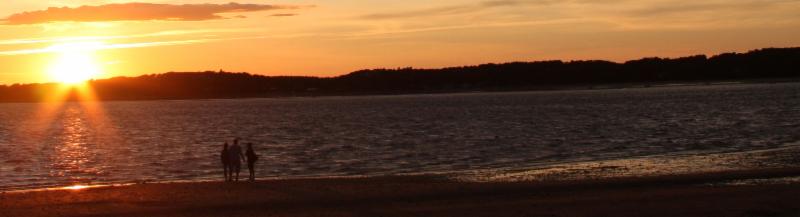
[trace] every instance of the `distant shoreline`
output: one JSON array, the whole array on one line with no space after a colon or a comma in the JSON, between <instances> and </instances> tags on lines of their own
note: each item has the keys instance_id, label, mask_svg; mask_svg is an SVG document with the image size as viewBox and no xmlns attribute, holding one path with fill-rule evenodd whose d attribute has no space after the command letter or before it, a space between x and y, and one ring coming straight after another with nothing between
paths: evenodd
<instances>
[{"instance_id":1,"label":"distant shoreline","mask_svg":"<svg viewBox=\"0 0 800 217\"><path fill-rule=\"evenodd\" d=\"M165 101L198 100L224 100L247 99L277 99L300 98L348 97L373 96L422 95L452 94L471 93L497 93L520 92L538 92L561 91L600 90L634 89L657 88L705 86L728 85L767 84L792 83L800 83L800 77L796 78L768 79L735 80L727 81L707 81L685 82L636 83L620 83L606 84L584 85L570 85L546 87L528 87L497 89L470 90L454 91L420 92L395 92L361 93L333 94L282 96L264 96L242 97L199 98L152 99L124 99L96 100L100 102L122 102L129 101L133 102L142 101ZM0 101L0 104L11 103L41 103L41 101ZM77 102L81 100L66 100L69 102Z\"/></svg>"},{"instance_id":2,"label":"distant shoreline","mask_svg":"<svg viewBox=\"0 0 800 217\"><path fill-rule=\"evenodd\" d=\"M602 60L546 61L496 63L431 69L407 68L388 69L384 68L361 70L333 77L291 76L269 76L238 72L213 71L193 72L169 72L161 74L151 74L134 77L118 77L88 81L86 85L92 91L82 88L68 88L56 83L0 85L0 102L86 101L91 100L111 101L255 98L415 94L516 91L628 88L681 84L713 84L721 82L771 82L800 81L800 60L800 47L787 48L765 48L742 53L724 53L712 56L698 55L675 58L650 57L620 63Z\"/></svg>"}]
</instances>

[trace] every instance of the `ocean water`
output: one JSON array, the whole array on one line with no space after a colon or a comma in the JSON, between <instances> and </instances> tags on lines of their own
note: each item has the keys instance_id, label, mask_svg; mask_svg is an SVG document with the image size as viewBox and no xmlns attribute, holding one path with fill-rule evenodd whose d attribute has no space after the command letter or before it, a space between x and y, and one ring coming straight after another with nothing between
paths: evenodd
<instances>
[{"instance_id":1,"label":"ocean water","mask_svg":"<svg viewBox=\"0 0 800 217\"><path fill-rule=\"evenodd\" d=\"M73 103L16 103L0 104L0 189L20 189L89 184L123 183L153 181L222 179L219 155L223 143L237 137L246 143L252 143L260 157L257 167L258 178L277 178L453 172L487 169L510 169L569 162L579 162L661 155L697 155L776 148L800 140L800 83L667 87L630 89L378 96L259 99L152 101Z\"/></svg>"}]
</instances>

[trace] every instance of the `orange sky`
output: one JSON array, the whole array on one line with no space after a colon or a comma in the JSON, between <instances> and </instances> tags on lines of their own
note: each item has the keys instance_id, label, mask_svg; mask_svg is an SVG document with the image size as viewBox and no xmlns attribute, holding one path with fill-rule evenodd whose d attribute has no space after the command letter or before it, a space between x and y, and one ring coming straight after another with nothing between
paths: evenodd
<instances>
[{"instance_id":1,"label":"orange sky","mask_svg":"<svg viewBox=\"0 0 800 217\"><path fill-rule=\"evenodd\" d=\"M31 0L24 3L6 3L0 9L0 53L0 84L46 82L56 79L47 72L59 61L63 62L59 47L84 46L81 51L90 55L100 72L95 78L179 71L226 70L271 75L299 75L334 76L365 68L388 67L439 67L498 62L562 59L600 59L620 61L647 56L673 57L694 54L712 54L731 51L740 52L758 48L800 46L800 1L784 0L714 0L702 1L630 0L491 0L487 1L419 0L392 1L386 0L325 0L241 1L229 5L230 0L216 1L152 1L74 0Z\"/></svg>"}]
</instances>

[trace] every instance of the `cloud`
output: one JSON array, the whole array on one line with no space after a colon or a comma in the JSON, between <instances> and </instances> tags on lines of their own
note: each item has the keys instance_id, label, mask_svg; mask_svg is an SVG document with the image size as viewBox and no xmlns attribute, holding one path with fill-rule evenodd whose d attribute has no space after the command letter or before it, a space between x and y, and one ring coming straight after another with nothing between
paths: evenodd
<instances>
[{"instance_id":1,"label":"cloud","mask_svg":"<svg viewBox=\"0 0 800 217\"><path fill-rule=\"evenodd\" d=\"M269 16L276 17L285 17L292 16L296 16L299 14L289 13L282 13L278 14L273 14Z\"/></svg>"},{"instance_id":2,"label":"cloud","mask_svg":"<svg viewBox=\"0 0 800 217\"><path fill-rule=\"evenodd\" d=\"M376 32L401 32L432 29L446 29L451 27L472 26L482 26L509 23L532 23L565 20L580 20L594 31L603 29L608 31L633 30L671 29L675 30L697 29L701 30L731 28L786 27L800 23L796 12L800 7L800 0L710 0L702 1L680 0L485 0L479 2L445 5L434 7L368 13L353 18L374 22L392 21L391 25L373 25Z\"/></svg>"},{"instance_id":3,"label":"cloud","mask_svg":"<svg viewBox=\"0 0 800 217\"><path fill-rule=\"evenodd\" d=\"M74 42L95 41L101 41L117 39L123 39L144 38L153 37L172 36L191 35L211 33L231 33L250 32L254 32L258 29L236 28L231 28L229 29L203 29L181 30L176 30L164 31L140 34L116 35L92 36L64 37L40 38L23 38L0 40L0 45L14 45L37 44L68 43Z\"/></svg>"},{"instance_id":4,"label":"cloud","mask_svg":"<svg viewBox=\"0 0 800 217\"><path fill-rule=\"evenodd\" d=\"M86 42L79 42L71 44L62 44L62 45L86 48L88 50L101 50L116 49L135 48L152 47L161 46L184 45L190 44L203 43L221 40L219 39L194 39L190 40L182 40L168 41L148 42L128 43L114 44L109 44ZM0 56L26 55L31 54L52 53L56 53L61 51L58 46L51 46L51 47L35 49L14 50L10 51L0 51ZM92 46L87 46L88 44Z\"/></svg>"},{"instance_id":5,"label":"cloud","mask_svg":"<svg viewBox=\"0 0 800 217\"><path fill-rule=\"evenodd\" d=\"M304 6L249 4L230 3L226 4L185 4L181 5L169 4L139 3L122 3L120 4L110 4L95 6L83 6L74 8L64 7L53 7L43 10L25 12L13 14L6 18L2 24L9 25L39 24L53 22L91 22L114 21L160 20L185 21L196 21L220 19L224 19L228 18L219 14L230 13L251 12L284 9L297 9L304 8Z\"/></svg>"},{"instance_id":6,"label":"cloud","mask_svg":"<svg viewBox=\"0 0 800 217\"><path fill-rule=\"evenodd\" d=\"M661 30L670 29L693 29L697 30L726 29L792 27L798 23L797 9L800 8L800 1L796 0L709 0L707 1L691 1L673 2L661 1L637 4L624 10L618 10L613 13L604 14L608 21L614 23L621 29L631 30L636 29Z\"/></svg>"},{"instance_id":7,"label":"cloud","mask_svg":"<svg viewBox=\"0 0 800 217\"><path fill-rule=\"evenodd\" d=\"M131 37L125 36L102 36L80 37L33 39L22 39L5 41L7 45L26 44L48 43L52 42L57 44L48 47L11 50L0 50L0 56L9 56L38 54L55 53L61 52L63 47L77 48L95 51L117 49L140 48L165 46L186 45L219 42L226 41L241 40L264 39L310 37L317 36L316 34L274 35L276 34L232 37L209 37L192 39L178 40L147 41L143 42L119 43L106 43L101 39L107 39L148 37L152 36L190 33L194 31L172 31L168 32L162 32L150 34L135 35Z\"/></svg>"},{"instance_id":8,"label":"cloud","mask_svg":"<svg viewBox=\"0 0 800 217\"><path fill-rule=\"evenodd\" d=\"M678 15L685 15L686 13L697 12L719 12L726 11L749 12L775 8L797 3L797 0L742 0L738 1L726 1L722 2L706 1L664 4L656 4L636 10L632 10L630 14L631 16L642 17L647 17L669 15L677 14Z\"/></svg>"},{"instance_id":9,"label":"cloud","mask_svg":"<svg viewBox=\"0 0 800 217\"><path fill-rule=\"evenodd\" d=\"M417 10L400 12L390 13L377 13L364 15L359 17L363 19L387 19L400 18L423 17L432 16L451 15L472 13L500 7L508 7L525 4L549 4L553 2L552 0L494 0L490 1L485 1L474 4L465 4L439 7Z\"/></svg>"},{"instance_id":10,"label":"cloud","mask_svg":"<svg viewBox=\"0 0 800 217\"><path fill-rule=\"evenodd\" d=\"M587 21L586 19L576 18L566 18L564 19L542 20L511 22L487 23L466 24L460 25L438 26L403 29L385 30L380 30L367 32L348 34L343 34L335 35L342 39L346 40L353 39L372 38L381 37L386 38L393 37L397 37L397 34L413 33L441 31L481 28L510 27L542 25L570 25Z\"/></svg>"}]
</instances>

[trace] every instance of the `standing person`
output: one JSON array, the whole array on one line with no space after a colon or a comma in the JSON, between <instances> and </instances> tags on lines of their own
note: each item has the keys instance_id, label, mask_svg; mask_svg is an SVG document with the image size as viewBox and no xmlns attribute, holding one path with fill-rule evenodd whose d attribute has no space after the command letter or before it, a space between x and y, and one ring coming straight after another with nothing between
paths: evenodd
<instances>
[{"instance_id":1,"label":"standing person","mask_svg":"<svg viewBox=\"0 0 800 217\"><path fill-rule=\"evenodd\" d=\"M228 147L228 143L226 141L220 154L221 162L223 166L225 182L230 181L230 177L229 170L230 159Z\"/></svg>"},{"instance_id":2,"label":"standing person","mask_svg":"<svg viewBox=\"0 0 800 217\"><path fill-rule=\"evenodd\" d=\"M247 143L246 158L247 156L247 164L249 172L249 181L254 181L255 177L255 170L254 165L257 160L258 160L258 156L255 153L252 146L252 143Z\"/></svg>"},{"instance_id":3,"label":"standing person","mask_svg":"<svg viewBox=\"0 0 800 217\"><path fill-rule=\"evenodd\" d=\"M233 176L233 173L236 173L234 181L238 181L238 179L241 167L241 162L244 158L241 148L238 144L238 138L233 140L233 144L229 147L229 151L230 171L231 172L230 176Z\"/></svg>"}]
</instances>

